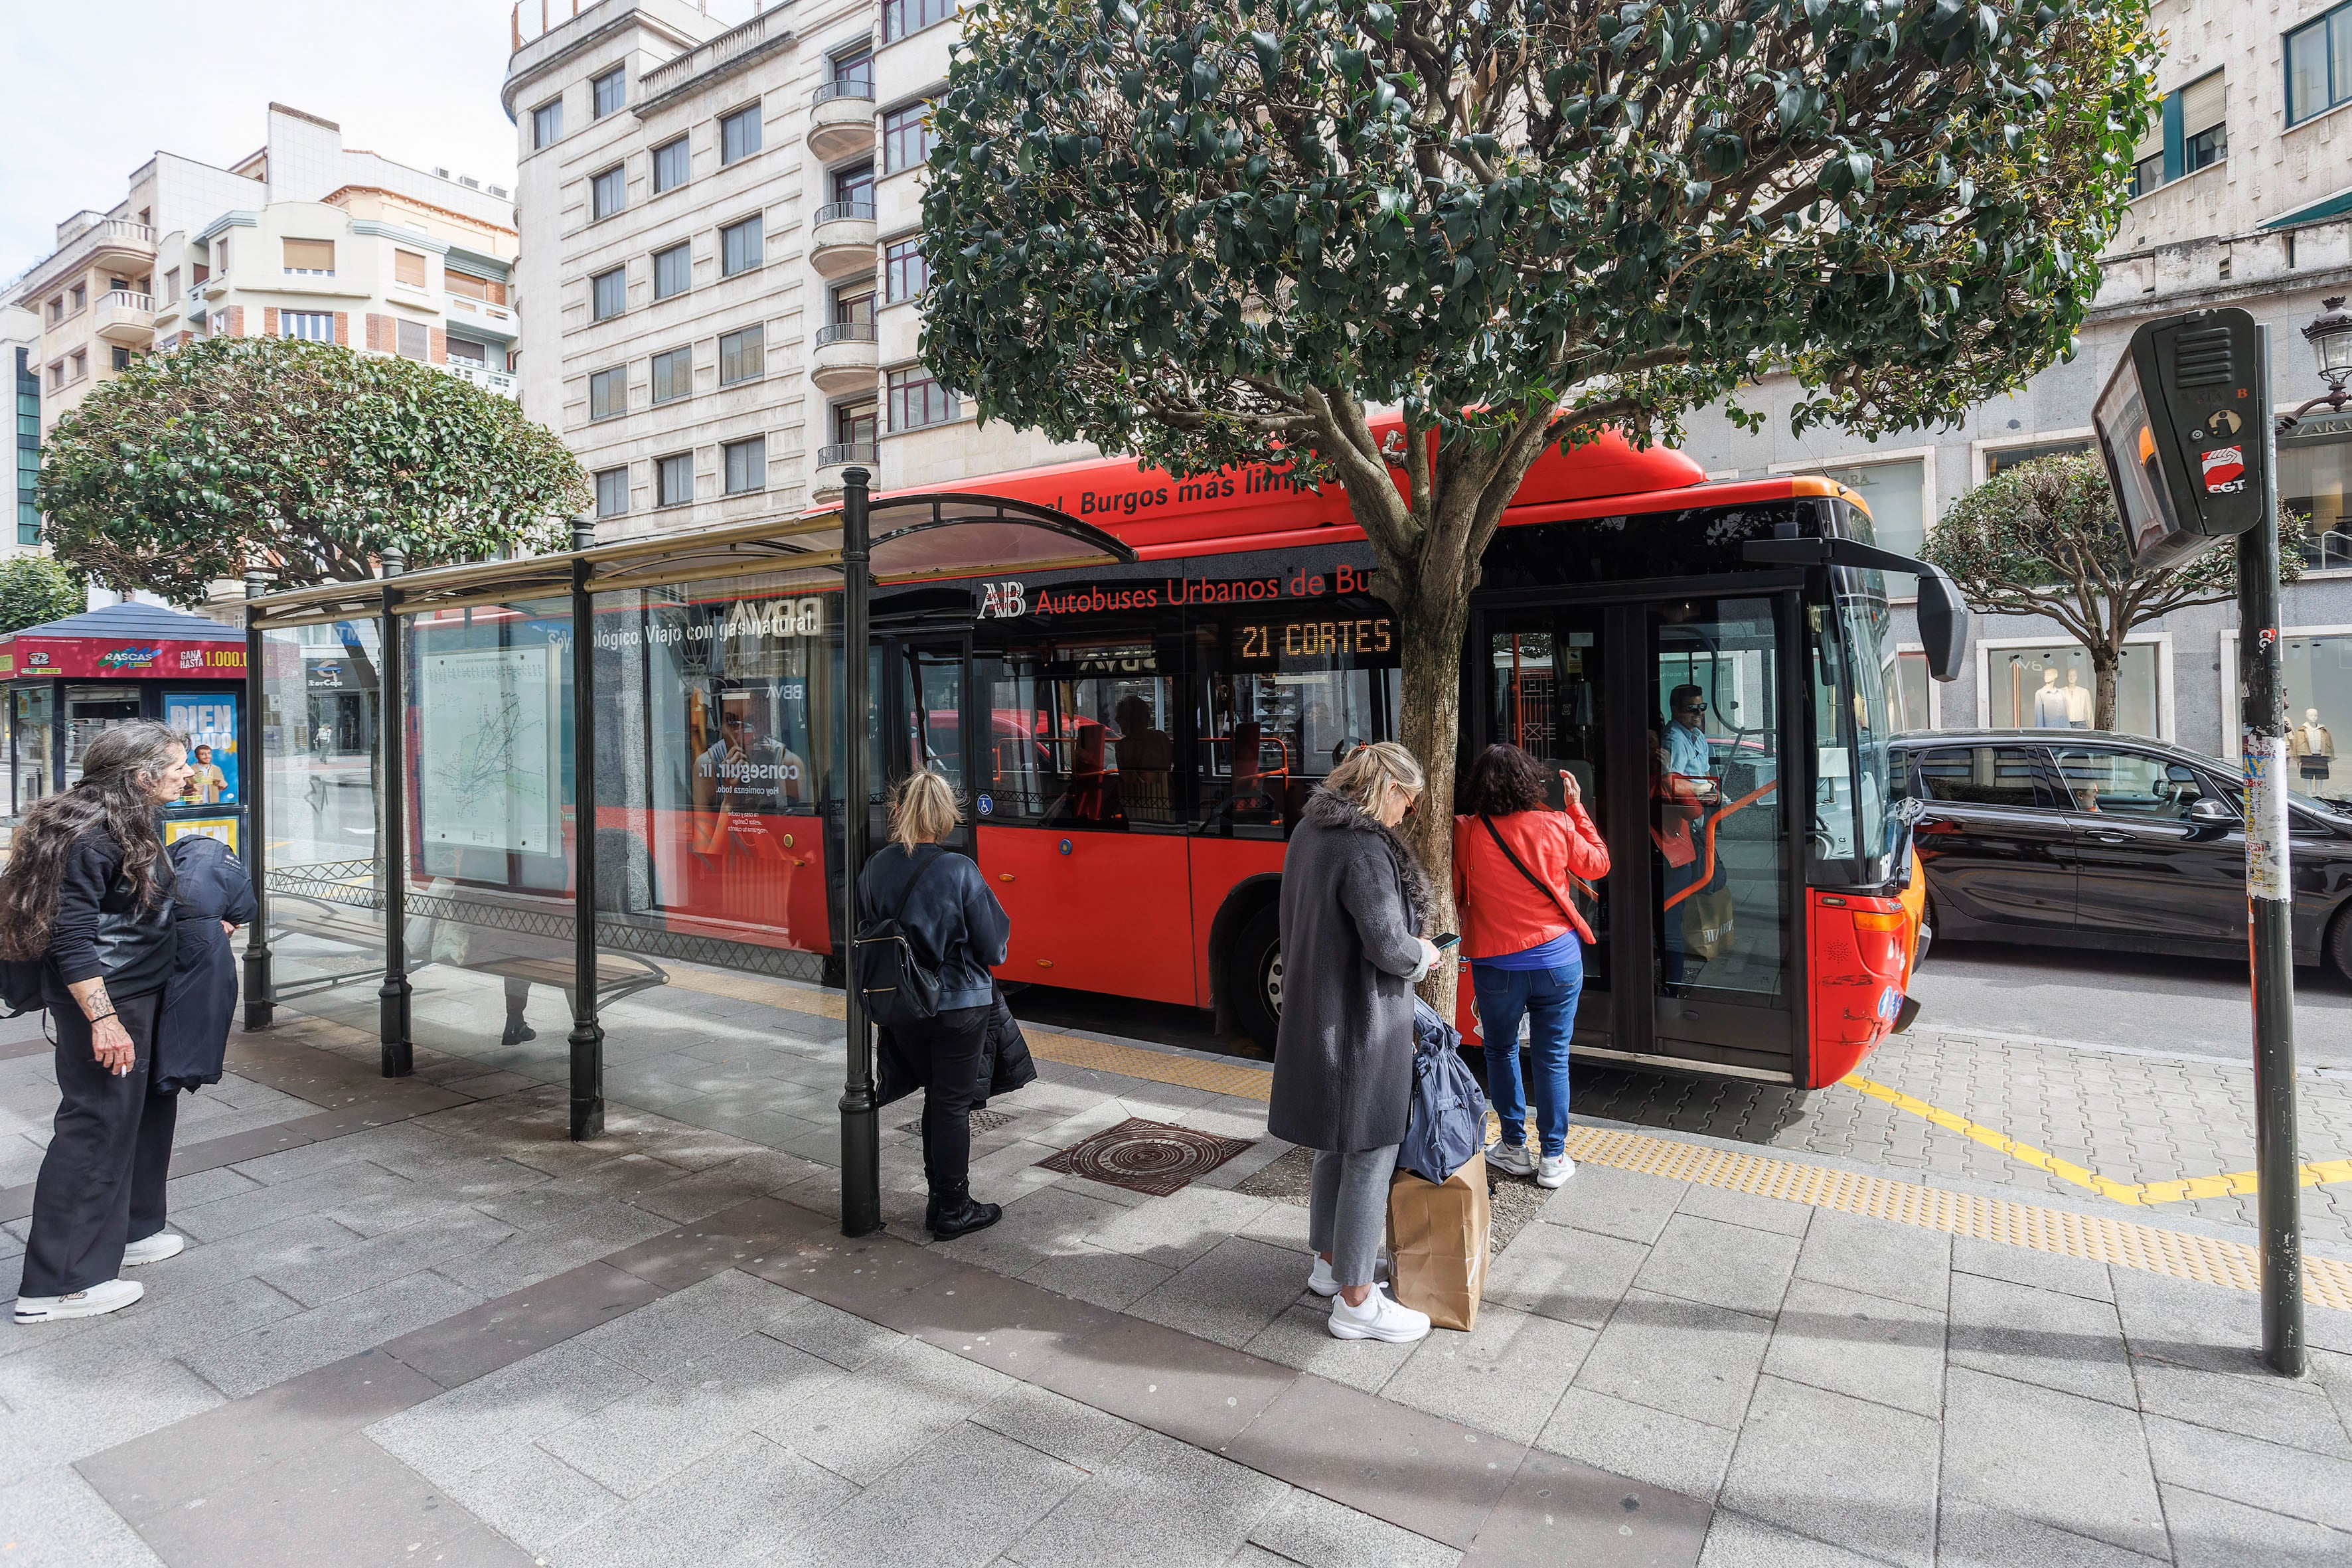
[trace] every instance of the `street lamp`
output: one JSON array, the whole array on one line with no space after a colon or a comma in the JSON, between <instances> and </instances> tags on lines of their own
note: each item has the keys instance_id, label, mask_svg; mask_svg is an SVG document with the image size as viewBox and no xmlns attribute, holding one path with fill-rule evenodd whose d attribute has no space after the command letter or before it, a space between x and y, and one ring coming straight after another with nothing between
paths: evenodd
<instances>
[{"instance_id":1,"label":"street lamp","mask_svg":"<svg viewBox=\"0 0 2352 1568\"><path fill-rule=\"evenodd\" d=\"M2340 412L2352 398L2346 383L2352 380L2352 313L2345 310L2347 296L2335 296L2323 300L2323 312L2303 330L2303 335L2312 347L2320 374L2330 390L2279 418L2278 428L2283 434L2294 428L2303 417L2325 404L2331 413Z\"/></svg>"}]
</instances>

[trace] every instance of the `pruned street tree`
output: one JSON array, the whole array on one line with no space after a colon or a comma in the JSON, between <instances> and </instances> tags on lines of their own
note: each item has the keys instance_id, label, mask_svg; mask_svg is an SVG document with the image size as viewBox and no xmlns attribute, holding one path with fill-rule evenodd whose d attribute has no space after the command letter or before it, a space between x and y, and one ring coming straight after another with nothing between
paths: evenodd
<instances>
[{"instance_id":1,"label":"pruned street tree","mask_svg":"<svg viewBox=\"0 0 2352 1568\"><path fill-rule=\"evenodd\" d=\"M982 416L1136 455L1183 475L1268 462L1342 489L1370 543L1402 646L1403 739L1430 768L1433 795L1411 831L1443 888L1456 742L1458 661L1482 552L1535 458L1614 426L1638 442L1673 441L1686 412L1721 401L1751 427L1738 389L1775 374L1801 383L1793 422L1875 434L1945 422L2066 353L2091 298L2152 95L2146 0L977 0L934 112L923 250L931 276L924 357Z\"/></svg>"},{"instance_id":2,"label":"pruned street tree","mask_svg":"<svg viewBox=\"0 0 2352 1568\"><path fill-rule=\"evenodd\" d=\"M281 587L369 578L385 547L400 547L412 568L488 557L501 551L562 548L562 516L588 504L588 481L562 441L505 399L428 364L291 339L220 338L137 359L58 422L44 456L40 493L56 553L113 587L147 589L182 605L202 603L211 584L259 566Z\"/></svg>"},{"instance_id":3,"label":"pruned street tree","mask_svg":"<svg viewBox=\"0 0 2352 1568\"><path fill-rule=\"evenodd\" d=\"M2143 573L2133 569L2105 463L2095 452L2046 457L2002 469L1956 500L1930 532L1923 556L1946 571L1973 607L1989 614L2043 616L2056 623L2087 651L2094 673L2094 727L2104 731L2116 728L2118 673L2130 632L2179 608L2234 601L2237 590L2236 552L2228 547L2205 551L2183 563ZM2290 584L2301 577L2308 527L2302 516L2281 508L2281 580Z\"/></svg>"},{"instance_id":4,"label":"pruned street tree","mask_svg":"<svg viewBox=\"0 0 2352 1568\"><path fill-rule=\"evenodd\" d=\"M23 553L0 562L0 636L79 613L87 607L87 588L80 577L48 557L36 553Z\"/></svg>"}]
</instances>

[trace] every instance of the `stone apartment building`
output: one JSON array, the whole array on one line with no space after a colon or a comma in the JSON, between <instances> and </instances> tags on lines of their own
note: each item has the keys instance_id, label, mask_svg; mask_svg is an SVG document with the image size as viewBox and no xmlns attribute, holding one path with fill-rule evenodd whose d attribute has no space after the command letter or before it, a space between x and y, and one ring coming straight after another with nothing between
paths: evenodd
<instances>
[{"instance_id":1,"label":"stone apartment building","mask_svg":"<svg viewBox=\"0 0 2352 1568\"><path fill-rule=\"evenodd\" d=\"M58 226L56 249L8 286L5 299L38 318L28 363L40 383L40 436L137 354L220 335L302 337L427 361L509 396L520 323L508 294L518 249L512 205L504 191L446 171L416 171L374 153L347 149L334 122L272 103L264 146L226 169L163 151L131 174L119 204L74 215Z\"/></svg>"},{"instance_id":2,"label":"stone apartment building","mask_svg":"<svg viewBox=\"0 0 2352 1568\"><path fill-rule=\"evenodd\" d=\"M690 0L555 0L542 32L539 6L521 7L503 100L520 134L517 209L525 232L518 296L529 303L522 387L525 407L559 431L595 478L598 517L608 538L786 512L837 492L843 468L862 463L887 487L945 482L1086 454L992 426L986 434L919 365L919 303L925 281L916 247L926 141L921 106L944 83L956 13L951 0L797 0L725 26Z\"/></svg>"},{"instance_id":3,"label":"stone apartment building","mask_svg":"<svg viewBox=\"0 0 2352 1568\"><path fill-rule=\"evenodd\" d=\"M1915 550L1946 507L2002 466L2046 453L2090 447L2092 405L2137 325L2152 316L2221 305L2242 306L2272 329L2273 399L2287 410L2325 390L2300 330L2322 311L2324 299L2352 291L2352 4L2342 0L2157 0L2155 20L2165 35L2162 118L2139 149L2136 195L2102 264L2105 278L2074 357L2038 374L2016 394L1979 405L1963 425L1865 442L1828 428L1791 437L1786 416L1796 394L1785 382L1755 389L1747 400L1773 416L1752 436L1712 413L1691 421L1685 447L1718 477L1793 472L1830 473L1868 496L1882 539L1895 549ZM2352 520L2346 516L2347 476L2352 473L2352 416L2311 420L2280 443L2281 498L2313 520L2306 575L2284 598L2290 713L2317 708L2331 727L2352 720ZM2224 755L2237 752L2235 607L2219 605L2179 611L2137 633L2124 665L2118 727ZM1973 669L1948 686L1928 682L1907 605L1897 609L1906 722L1914 727L2026 724L2042 668L2090 670L2078 647L2047 619L1978 617ZM2346 794L2352 764L2338 764L2326 793Z\"/></svg>"}]
</instances>

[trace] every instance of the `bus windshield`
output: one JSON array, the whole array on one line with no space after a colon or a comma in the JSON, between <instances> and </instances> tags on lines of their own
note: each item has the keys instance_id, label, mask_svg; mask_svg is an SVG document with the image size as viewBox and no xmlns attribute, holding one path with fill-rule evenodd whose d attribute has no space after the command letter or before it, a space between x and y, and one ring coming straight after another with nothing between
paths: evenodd
<instances>
[{"instance_id":1,"label":"bus windshield","mask_svg":"<svg viewBox=\"0 0 2352 1568\"><path fill-rule=\"evenodd\" d=\"M1890 737L1893 731L1886 679L1891 621L1879 573L1837 572L1838 590L1832 605L1811 606L1809 617L1812 639L1817 773L1812 829L1815 882L1869 883L1882 877L1892 848Z\"/></svg>"}]
</instances>

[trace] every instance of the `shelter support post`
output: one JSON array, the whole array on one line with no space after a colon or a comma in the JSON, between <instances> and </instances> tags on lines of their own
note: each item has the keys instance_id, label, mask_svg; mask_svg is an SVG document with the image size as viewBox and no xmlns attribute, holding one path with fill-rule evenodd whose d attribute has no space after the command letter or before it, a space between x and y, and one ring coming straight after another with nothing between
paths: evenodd
<instances>
[{"instance_id":1,"label":"shelter support post","mask_svg":"<svg viewBox=\"0 0 2352 1568\"><path fill-rule=\"evenodd\" d=\"M404 571L404 552L388 547L382 552L382 574L384 580L380 639L380 794L382 905L384 920L384 978L379 993L382 1075L388 1078L406 1077L414 1071L410 992L404 932L407 876L405 716L405 660L401 621L391 583Z\"/></svg>"},{"instance_id":2,"label":"shelter support post","mask_svg":"<svg viewBox=\"0 0 2352 1568\"><path fill-rule=\"evenodd\" d=\"M237 739L245 784L246 841L242 846L256 907L244 958L244 1027L251 1031L268 1027L274 1018L274 985L267 898L267 833L265 822L268 760L262 743L266 679L263 633L248 615L246 636L247 676L243 721ZM267 574L256 569L244 574L245 594L248 602L260 596L268 586Z\"/></svg>"},{"instance_id":3,"label":"shelter support post","mask_svg":"<svg viewBox=\"0 0 2352 1568\"><path fill-rule=\"evenodd\" d=\"M842 528L845 776L842 945L845 997L846 1059L845 1089L841 1097L842 1231L845 1237L866 1236L882 1229L879 1192L878 1108L874 1087L871 1031L856 973L855 941L857 927L858 883L866 860L869 811L865 728L868 700L869 521L868 470L854 466L844 471Z\"/></svg>"},{"instance_id":4,"label":"shelter support post","mask_svg":"<svg viewBox=\"0 0 2352 1568\"><path fill-rule=\"evenodd\" d=\"M574 559L572 603L572 695L573 736L575 978L573 991L573 1026L569 1037L571 1062L570 1135L573 1141L592 1141L604 1131L604 1104L603 1092L604 1034L599 1018L596 920L599 904L593 681L593 621L588 563ZM572 548L575 552L593 548L594 524L576 517L572 521Z\"/></svg>"}]
</instances>

